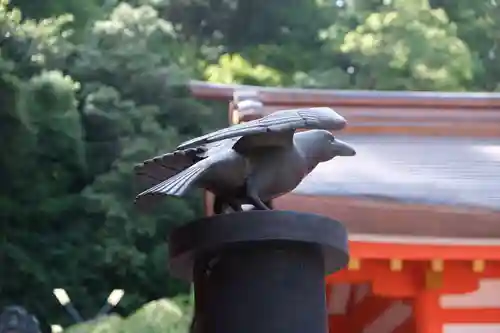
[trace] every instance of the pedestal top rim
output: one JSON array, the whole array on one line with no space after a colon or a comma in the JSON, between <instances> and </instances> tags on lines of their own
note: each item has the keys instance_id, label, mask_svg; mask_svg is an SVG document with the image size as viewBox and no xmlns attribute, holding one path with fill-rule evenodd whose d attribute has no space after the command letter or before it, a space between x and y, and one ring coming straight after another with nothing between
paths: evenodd
<instances>
[{"instance_id":1,"label":"pedestal top rim","mask_svg":"<svg viewBox=\"0 0 500 333\"><path fill-rule=\"evenodd\" d=\"M178 228L171 233L169 243L170 267L173 275L185 279L191 279L194 258L198 253L215 250L219 248L250 242L258 243L276 241L287 241L314 244L322 247L325 263L326 275L345 267L348 261L348 250L347 231L341 223L328 217L321 215L301 212L271 210L273 211L250 211L205 217Z\"/></svg>"}]
</instances>

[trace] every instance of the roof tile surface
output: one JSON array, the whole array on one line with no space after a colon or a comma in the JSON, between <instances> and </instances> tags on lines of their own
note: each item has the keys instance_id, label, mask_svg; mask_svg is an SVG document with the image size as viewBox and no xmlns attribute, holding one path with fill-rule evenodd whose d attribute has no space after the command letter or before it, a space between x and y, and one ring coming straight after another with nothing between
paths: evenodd
<instances>
[{"instance_id":1,"label":"roof tile surface","mask_svg":"<svg viewBox=\"0 0 500 333\"><path fill-rule=\"evenodd\" d=\"M340 138L356 147L357 155L349 158L341 157L319 165L303 182L294 193L321 195L376 197L407 202L475 206L500 209L500 139L455 138L433 137L379 136L344 136Z\"/></svg>"}]
</instances>

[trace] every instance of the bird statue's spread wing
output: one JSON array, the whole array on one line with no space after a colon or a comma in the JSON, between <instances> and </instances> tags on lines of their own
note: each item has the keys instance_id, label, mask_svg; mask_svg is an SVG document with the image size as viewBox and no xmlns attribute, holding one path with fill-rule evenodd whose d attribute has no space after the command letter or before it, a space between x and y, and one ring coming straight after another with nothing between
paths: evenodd
<instances>
[{"instance_id":1,"label":"bird statue's spread wing","mask_svg":"<svg viewBox=\"0 0 500 333\"><path fill-rule=\"evenodd\" d=\"M213 132L185 142L179 145L177 149L184 149L201 146L210 143L230 138L251 136L256 135L260 137L273 136L279 136L281 133L291 141L292 136L288 135L298 129L311 129L342 130L346 125L346 120L332 109L327 107L316 107L314 108L307 108L278 111L259 119L236 125Z\"/></svg>"}]
</instances>

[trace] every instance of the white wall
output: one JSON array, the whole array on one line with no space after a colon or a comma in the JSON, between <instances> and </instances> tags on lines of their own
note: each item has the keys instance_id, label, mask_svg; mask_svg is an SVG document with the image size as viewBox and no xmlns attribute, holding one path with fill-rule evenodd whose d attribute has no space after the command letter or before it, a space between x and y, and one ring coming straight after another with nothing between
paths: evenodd
<instances>
[{"instance_id":1,"label":"white wall","mask_svg":"<svg viewBox=\"0 0 500 333\"><path fill-rule=\"evenodd\" d=\"M442 308L454 309L461 308L496 308L500 309L500 279L483 279L479 281L479 288L475 291L467 294L449 295L443 295L440 299L440 304Z\"/></svg>"},{"instance_id":2,"label":"white wall","mask_svg":"<svg viewBox=\"0 0 500 333\"><path fill-rule=\"evenodd\" d=\"M500 333L500 324L446 324L444 326L443 333Z\"/></svg>"}]
</instances>

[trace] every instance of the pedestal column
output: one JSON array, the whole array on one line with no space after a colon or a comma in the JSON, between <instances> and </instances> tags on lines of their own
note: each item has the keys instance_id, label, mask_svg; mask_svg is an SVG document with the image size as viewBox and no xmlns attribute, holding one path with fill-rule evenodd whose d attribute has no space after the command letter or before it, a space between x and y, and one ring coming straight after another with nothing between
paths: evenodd
<instances>
[{"instance_id":1,"label":"pedestal column","mask_svg":"<svg viewBox=\"0 0 500 333\"><path fill-rule=\"evenodd\" d=\"M195 312L197 333L304 333L327 333L327 320L324 277L344 267L348 262L346 230L340 223L318 215L280 211L251 211L208 217L179 228L172 233L170 240L170 267L173 275L195 283Z\"/></svg>"}]
</instances>

